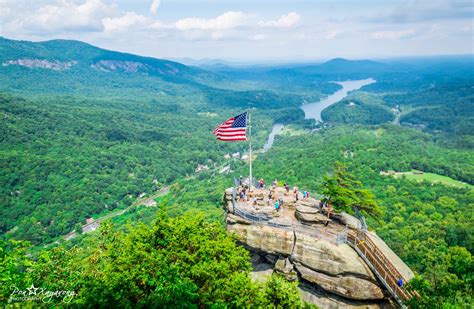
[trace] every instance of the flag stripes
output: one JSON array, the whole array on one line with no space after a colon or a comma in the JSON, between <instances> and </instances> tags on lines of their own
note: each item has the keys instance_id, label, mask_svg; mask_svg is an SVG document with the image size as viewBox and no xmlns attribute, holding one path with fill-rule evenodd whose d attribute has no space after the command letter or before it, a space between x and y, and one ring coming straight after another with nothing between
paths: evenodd
<instances>
[{"instance_id":1,"label":"flag stripes","mask_svg":"<svg viewBox=\"0 0 474 309\"><path fill-rule=\"evenodd\" d=\"M214 135L216 135L218 140L225 141L233 141L246 140L247 112L230 118L217 127L213 132Z\"/></svg>"}]
</instances>

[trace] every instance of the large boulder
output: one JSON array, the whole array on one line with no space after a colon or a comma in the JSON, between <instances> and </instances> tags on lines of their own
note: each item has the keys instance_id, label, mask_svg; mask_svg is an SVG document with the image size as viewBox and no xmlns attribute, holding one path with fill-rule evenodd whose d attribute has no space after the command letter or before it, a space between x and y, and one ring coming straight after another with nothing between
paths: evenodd
<instances>
[{"instance_id":1,"label":"large boulder","mask_svg":"<svg viewBox=\"0 0 474 309\"><path fill-rule=\"evenodd\" d=\"M247 225L236 224L232 225L228 225L227 230L232 233L235 233L239 241L249 247L257 250L272 254L277 254L290 255L293 250L294 240L294 233L292 230L276 228L263 225Z\"/></svg>"},{"instance_id":2,"label":"large boulder","mask_svg":"<svg viewBox=\"0 0 474 309\"><path fill-rule=\"evenodd\" d=\"M334 276L345 274L352 275L375 282L376 279L366 264L362 261L354 250L345 244L336 245L327 241L296 231L296 239L294 248L291 259L302 264L307 267L319 272L322 272Z\"/></svg>"},{"instance_id":3,"label":"large boulder","mask_svg":"<svg viewBox=\"0 0 474 309\"><path fill-rule=\"evenodd\" d=\"M253 281L259 282L263 282L269 279L273 273L273 263L268 263L265 258L260 255L261 254L253 253L251 256L251 262L253 270L250 274Z\"/></svg>"},{"instance_id":4,"label":"large boulder","mask_svg":"<svg viewBox=\"0 0 474 309\"><path fill-rule=\"evenodd\" d=\"M349 309L382 309L380 308L389 309L394 309L398 307L392 303L388 300L367 300L363 301L357 300L351 300L337 295L332 293L329 293L320 288L317 287L313 284L306 282L301 282L298 288L300 292L301 297L305 302L316 305L319 309L336 309L340 308Z\"/></svg>"},{"instance_id":5,"label":"large boulder","mask_svg":"<svg viewBox=\"0 0 474 309\"><path fill-rule=\"evenodd\" d=\"M234 209L232 201L227 201L226 205L227 209L228 212L230 213L234 213Z\"/></svg>"},{"instance_id":6,"label":"large boulder","mask_svg":"<svg viewBox=\"0 0 474 309\"><path fill-rule=\"evenodd\" d=\"M328 218L322 214L318 213L314 214L301 213L295 212L295 217L300 221L304 223L308 223L323 224L327 222L328 220Z\"/></svg>"},{"instance_id":7,"label":"large boulder","mask_svg":"<svg viewBox=\"0 0 474 309\"><path fill-rule=\"evenodd\" d=\"M305 199L301 199L302 194L300 194L300 198L297 203L296 201L296 206L301 205L301 206L314 207L318 207L320 201L310 197L310 198Z\"/></svg>"},{"instance_id":8,"label":"large boulder","mask_svg":"<svg viewBox=\"0 0 474 309\"><path fill-rule=\"evenodd\" d=\"M228 213L226 217L226 222L230 225L235 224L239 224L250 225L251 223L251 222L239 216Z\"/></svg>"},{"instance_id":9,"label":"large boulder","mask_svg":"<svg viewBox=\"0 0 474 309\"><path fill-rule=\"evenodd\" d=\"M299 204L296 208L295 212L295 216L299 221L307 223L317 223L321 224L327 222L327 217L320 213L320 210L316 208L300 205Z\"/></svg>"},{"instance_id":10,"label":"large boulder","mask_svg":"<svg viewBox=\"0 0 474 309\"><path fill-rule=\"evenodd\" d=\"M374 300L383 299L384 295L382 290L378 285L371 281L348 275L332 276L315 271L296 262L295 266L303 279L316 284L321 287L326 291L354 300Z\"/></svg>"},{"instance_id":11,"label":"large boulder","mask_svg":"<svg viewBox=\"0 0 474 309\"><path fill-rule=\"evenodd\" d=\"M296 208L295 213L313 214L315 214L320 213L320 210L318 208L306 206L304 205L297 205Z\"/></svg>"},{"instance_id":12,"label":"large boulder","mask_svg":"<svg viewBox=\"0 0 474 309\"><path fill-rule=\"evenodd\" d=\"M362 225L361 224L360 220L357 218L344 212L343 212L332 215L334 216L332 217L348 227L354 229L360 229Z\"/></svg>"},{"instance_id":13,"label":"large boulder","mask_svg":"<svg viewBox=\"0 0 474 309\"><path fill-rule=\"evenodd\" d=\"M276 262L274 268L275 272L282 274L289 282L294 281L298 279L297 273L294 269L293 265L288 258L280 257Z\"/></svg>"}]
</instances>

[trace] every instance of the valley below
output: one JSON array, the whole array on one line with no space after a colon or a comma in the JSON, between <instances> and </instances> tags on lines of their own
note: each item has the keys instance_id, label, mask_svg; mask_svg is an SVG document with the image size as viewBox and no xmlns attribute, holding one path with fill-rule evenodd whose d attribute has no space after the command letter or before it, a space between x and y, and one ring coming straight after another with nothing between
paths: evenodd
<instances>
[{"instance_id":1,"label":"valley below","mask_svg":"<svg viewBox=\"0 0 474 309\"><path fill-rule=\"evenodd\" d=\"M460 56L419 59L351 60L336 58L321 63L233 66L228 64L189 66L177 62L105 50L83 42L66 40L35 42L0 39L0 153L0 239L2 253L0 299L3 305L25 305L13 299L10 287L75 291L69 306L181 307L288 307L301 308L311 303L326 308L359 306L381 308L397 306L386 287L355 250L365 243L336 244L321 240L348 230L360 231L364 220L369 241L387 246L386 254L396 258L412 272L402 287L408 296L399 303L415 308L449 307L468 308L473 305L474 201L474 82L472 57ZM248 140L229 143L216 140L212 132L221 123L246 111L252 112L253 177L264 180L267 186L276 181L280 191L285 183L309 192L316 203L301 206L284 199L281 219L289 214L285 230L252 224L229 211L224 191L249 174ZM332 204L334 216L326 229L319 202ZM315 237L288 228L294 225L305 231L308 223L319 232ZM339 219L345 214L361 224L350 227ZM63 299L51 299L50 306L63 306ZM34 306L44 305L37 299L28 304ZM273 205L263 205L273 213Z\"/></svg>"}]
</instances>

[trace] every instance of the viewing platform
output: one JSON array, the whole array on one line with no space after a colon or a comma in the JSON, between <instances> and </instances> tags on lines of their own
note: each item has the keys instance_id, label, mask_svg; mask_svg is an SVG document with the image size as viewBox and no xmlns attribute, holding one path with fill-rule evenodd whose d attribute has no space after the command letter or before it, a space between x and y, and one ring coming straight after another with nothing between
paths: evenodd
<instances>
[{"instance_id":1,"label":"viewing platform","mask_svg":"<svg viewBox=\"0 0 474 309\"><path fill-rule=\"evenodd\" d=\"M300 190L295 194L293 188L270 186L263 188L252 187L250 191L238 181L234 179L234 187L226 189L224 196L227 228L229 232L235 233L244 245L268 255L284 260L279 265L286 265L285 277L293 279L299 274L302 279L313 283L327 291L351 300L371 302L375 300L388 299L395 300L401 307L405 307L404 302L417 295L408 291L403 286L415 276L410 269L374 232L368 231L364 218L359 219L344 212L335 213L323 206L318 196L313 193L305 198Z\"/></svg>"},{"instance_id":2,"label":"viewing platform","mask_svg":"<svg viewBox=\"0 0 474 309\"><path fill-rule=\"evenodd\" d=\"M252 192L247 192L245 200L239 197L239 193L242 188L237 185L233 188L226 189L226 198L230 212L229 220L241 220L236 218L237 216L245 220L250 224L261 224L300 232L327 240L335 244L345 243L347 239L347 229L349 225L355 228L360 227L360 221L354 217L344 213L335 215L330 218L327 217L327 209L321 206L321 201L313 197L303 198L303 193L298 191L298 199L291 189L288 193L285 188L281 187L271 188L273 187L261 188L252 188ZM275 209L275 200L280 200L279 210ZM269 192L273 192L271 197L269 197Z\"/></svg>"}]
</instances>

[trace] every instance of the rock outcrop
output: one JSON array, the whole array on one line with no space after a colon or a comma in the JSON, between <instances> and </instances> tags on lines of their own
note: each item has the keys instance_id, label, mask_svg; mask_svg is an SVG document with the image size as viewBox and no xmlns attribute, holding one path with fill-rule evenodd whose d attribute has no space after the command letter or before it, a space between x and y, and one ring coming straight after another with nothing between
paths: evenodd
<instances>
[{"instance_id":1,"label":"rock outcrop","mask_svg":"<svg viewBox=\"0 0 474 309\"><path fill-rule=\"evenodd\" d=\"M333 293L352 300L379 300L385 298L382 289L376 284L367 280L356 277L355 276L345 275L334 276L313 270L298 263L295 263L296 268L301 275L302 278L312 283L316 284L328 292Z\"/></svg>"},{"instance_id":2,"label":"rock outcrop","mask_svg":"<svg viewBox=\"0 0 474 309\"><path fill-rule=\"evenodd\" d=\"M279 255L280 254L288 256L293 252L295 237L293 231L280 229L268 226L259 225L228 224L227 229L230 232L236 234L240 242L251 249L257 250L263 252Z\"/></svg>"},{"instance_id":3,"label":"rock outcrop","mask_svg":"<svg viewBox=\"0 0 474 309\"><path fill-rule=\"evenodd\" d=\"M296 233L296 241L291 256L292 260L296 261L316 271L322 272L334 276L341 276L341 275L358 277L367 280L375 281L375 277L370 270L353 249L346 244L337 245L330 242L300 233Z\"/></svg>"},{"instance_id":4,"label":"rock outcrop","mask_svg":"<svg viewBox=\"0 0 474 309\"><path fill-rule=\"evenodd\" d=\"M320 213L319 209L312 207L302 205L298 205L295 210L295 216L299 221L307 223L325 223L329 220L328 219L327 217Z\"/></svg>"},{"instance_id":5,"label":"rock outcrop","mask_svg":"<svg viewBox=\"0 0 474 309\"><path fill-rule=\"evenodd\" d=\"M279 188L277 192L283 195L285 209L277 214L271 206L250 206L245 203L237 204L238 209L255 216L272 213L274 218L261 224L257 224L250 219L245 219L238 215L232 213L235 209L232 203L232 189L225 190L224 203L227 212L226 219L228 232L235 234L240 243L253 252L253 256L260 256L253 262L254 268L253 276L257 280L268 277L273 272L281 274L289 281L299 280L301 289L301 295L304 300L317 305L322 308L354 308L362 306L366 308L394 307L389 295L368 266L349 245L335 241L335 235L347 228L360 228L360 221L356 218L344 213L333 215L329 225L325 226L328 221L326 215L321 213L318 200L313 199L297 200L290 194L286 194ZM257 196L261 204L268 205L263 194ZM273 225L279 222L290 222L288 226ZM309 228L315 233L306 233Z\"/></svg>"},{"instance_id":6,"label":"rock outcrop","mask_svg":"<svg viewBox=\"0 0 474 309\"><path fill-rule=\"evenodd\" d=\"M1 64L4 66L17 65L26 67L31 68L35 68L50 69L56 71L61 71L69 69L78 63L75 60L63 62L56 60L37 59L33 59L24 58L24 59L10 60Z\"/></svg>"},{"instance_id":7,"label":"rock outcrop","mask_svg":"<svg viewBox=\"0 0 474 309\"><path fill-rule=\"evenodd\" d=\"M289 282L294 281L298 279L298 277L293 265L289 259L287 258L280 257L276 262L274 268L274 270L278 273L282 274Z\"/></svg>"}]
</instances>

